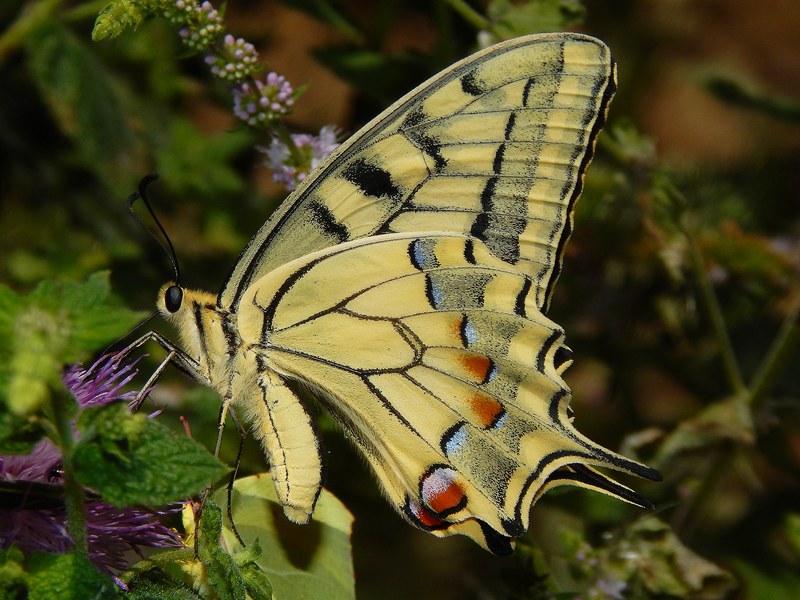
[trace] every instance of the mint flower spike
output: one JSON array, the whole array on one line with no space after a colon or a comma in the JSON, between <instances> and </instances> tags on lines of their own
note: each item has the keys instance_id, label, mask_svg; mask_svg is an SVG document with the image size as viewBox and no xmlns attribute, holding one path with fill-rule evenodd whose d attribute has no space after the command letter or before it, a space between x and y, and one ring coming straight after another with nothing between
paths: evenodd
<instances>
[{"instance_id":1,"label":"mint flower spike","mask_svg":"<svg viewBox=\"0 0 800 600\"><path fill-rule=\"evenodd\" d=\"M0 455L0 484L21 490L20 495L6 494L7 501L0 508L0 548L7 548L14 544L24 552L67 552L74 546L67 530L67 520L62 481L60 472L62 457L60 449L48 439L40 441L28 455ZM118 508L102 501L86 489L86 520L89 557L99 569L114 576L114 572L126 568L132 551L138 554L140 547L167 548L184 547L177 532L161 523L162 517L180 512L182 506L174 505L162 510L139 507ZM124 353L103 356L87 368L77 365L70 367L63 376L65 386L81 408L104 405L114 401L131 401L136 395L135 391L123 392L124 388L137 373L135 365L138 360L128 362ZM115 577L117 584L124 588L124 584Z\"/></svg>"},{"instance_id":2,"label":"mint flower spike","mask_svg":"<svg viewBox=\"0 0 800 600\"><path fill-rule=\"evenodd\" d=\"M294 190L322 160L330 154L339 144L337 140L339 131L333 126L327 125L322 127L318 136L307 134L290 134L291 141L294 145L294 149L290 149L285 142L277 138L273 138L268 147L258 147L267 157L267 164L273 171L273 180L282 185L289 191Z\"/></svg>"},{"instance_id":3,"label":"mint flower spike","mask_svg":"<svg viewBox=\"0 0 800 600\"><path fill-rule=\"evenodd\" d=\"M215 42L224 30L224 24L222 16L209 1L205 1L201 4L196 0L175 0L164 12L165 17L172 23L181 27L179 34L185 46L196 52L202 51Z\"/></svg>"},{"instance_id":4,"label":"mint flower spike","mask_svg":"<svg viewBox=\"0 0 800 600\"><path fill-rule=\"evenodd\" d=\"M139 372L134 368L139 358L129 363L123 363L127 355L119 354L112 354L103 356L86 369L81 365L73 365L67 370L63 377L64 384L81 407L101 406L116 400L132 401L137 395L136 391L123 392L121 391Z\"/></svg>"},{"instance_id":5,"label":"mint flower spike","mask_svg":"<svg viewBox=\"0 0 800 600\"><path fill-rule=\"evenodd\" d=\"M205 59L213 75L224 80L234 82L241 81L251 76L259 69L258 54L254 46L242 38L235 38L228 33L223 40L222 46L218 54L209 54Z\"/></svg>"},{"instance_id":6,"label":"mint flower spike","mask_svg":"<svg viewBox=\"0 0 800 600\"><path fill-rule=\"evenodd\" d=\"M264 81L256 80L252 84L247 82L238 84L233 89L234 106L233 110L236 117L251 127L265 126L290 113L294 105L294 90L285 77L274 72L269 72Z\"/></svg>"}]
</instances>

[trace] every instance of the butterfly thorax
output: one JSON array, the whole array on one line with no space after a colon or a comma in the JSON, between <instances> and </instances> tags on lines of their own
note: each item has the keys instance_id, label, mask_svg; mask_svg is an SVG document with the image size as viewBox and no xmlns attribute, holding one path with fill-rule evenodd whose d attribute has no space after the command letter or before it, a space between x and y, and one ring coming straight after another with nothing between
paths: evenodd
<instances>
[{"instance_id":1,"label":"butterfly thorax","mask_svg":"<svg viewBox=\"0 0 800 600\"><path fill-rule=\"evenodd\" d=\"M236 315L217 306L215 295L205 291L182 289L183 298L177 310L172 312L167 308L165 300L167 290L176 283L171 282L164 285L159 293L157 303L160 314L175 326L178 330L184 352L197 362L198 374L204 377L209 385L224 395L231 379L231 374L241 353L241 341L236 324Z\"/></svg>"}]
</instances>

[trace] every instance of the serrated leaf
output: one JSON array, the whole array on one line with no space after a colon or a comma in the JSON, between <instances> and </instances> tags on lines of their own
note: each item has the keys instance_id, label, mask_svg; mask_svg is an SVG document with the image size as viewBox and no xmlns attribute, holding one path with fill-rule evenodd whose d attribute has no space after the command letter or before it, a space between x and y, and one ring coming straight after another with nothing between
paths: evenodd
<instances>
[{"instance_id":1,"label":"serrated leaf","mask_svg":"<svg viewBox=\"0 0 800 600\"><path fill-rule=\"evenodd\" d=\"M127 583L128 591L125 597L129 600L201 600L202 596L187 585L170 577L155 567L136 574Z\"/></svg>"},{"instance_id":2,"label":"serrated leaf","mask_svg":"<svg viewBox=\"0 0 800 600\"><path fill-rule=\"evenodd\" d=\"M149 2L142 0L114 0L103 8L96 19L91 38L95 41L107 40L115 38L128 29L136 29L146 20L159 12L163 12L163 3L156 0Z\"/></svg>"},{"instance_id":3,"label":"serrated leaf","mask_svg":"<svg viewBox=\"0 0 800 600\"><path fill-rule=\"evenodd\" d=\"M76 447L74 458L77 477L83 485L98 491L105 501L118 506L126 506L134 504L161 505L188 497L201 491L225 472L225 467L201 445L189 438L171 431L163 425L142 415L131 415L123 403L114 404L84 411L77 426L83 435Z\"/></svg>"},{"instance_id":4,"label":"serrated leaf","mask_svg":"<svg viewBox=\"0 0 800 600\"><path fill-rule=\"evenodd\" d=\"M85 282L44 280L26 297L0 285L0 304L8 308L0 318L0 394L13 414L22 415L34 412L49 396L50 390L61 387L60 376L63 365L80 361L90 352L101 348L122 335L142 319L144 313L137 313L120 306L111 296L108 271L92 274Z\"/></svg>"},{"instance_id":5,"label":"serrated leaf","mask_svg":"<svg viewBox=\"0 0 800 600\"><path fill-rule=\"evenodd\" d=\"M82 554L75 552L60 554L31 553L26 561L28 596L28 600L85 600L89 598L111 599L119 596L119 589L109 575L102 573Z\"/></svg>"},{"instance_id":6,"label":"serrated leaf","mask_svg":"<svg viewBox=\"0 0 800 600\"><path fill-rule=\"evenodd\" d=\"M353 517L341 502L324 488L317 503L312 521L306 525L295 525L286 519L275 494L273 482L268 473L237 480L233 489L232 508L235 524L248 546L258 541L263 551L261 556L255 561L271 582L275 597L284 600L294 600L323 597L327 600L342 600L355 598L351 545L350 538ZM230 528L223 527L223 535L228 548L236 555L241 546ZM223 507L227 501L227 490L220 490L214 498Z\"/></svg>"}]
</instances>

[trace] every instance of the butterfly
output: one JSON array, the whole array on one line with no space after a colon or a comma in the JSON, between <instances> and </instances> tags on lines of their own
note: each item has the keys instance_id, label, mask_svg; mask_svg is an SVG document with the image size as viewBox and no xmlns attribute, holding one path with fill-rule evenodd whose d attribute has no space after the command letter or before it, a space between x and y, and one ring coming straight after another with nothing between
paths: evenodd
<instances>
[{"instance_id":1,"label":"butterfly","mask_svg":"<svg viewBox=\"0 0 800 600\"><path fill-rule=\"evenodd\" d=\"M648 501L596 469L603 467L657 480L657 471L597 445L574 429L569 404L572 395L561 376L572 361L562 328L545 315L572 227L573 210L615 87L615 67L608 48L597 39L572 32L521 37L492 46L451 66L404 96L338 148L289 196L248 243L218 294L186 289L173 280L159 291L158 310L179 330L180 346L155 333L148 334L170 351L166 359L221 395L224 412L231 406L248 422L268 457L272 479L287 518L297 523L309 522L322 485L321 446L298 390L309 390L333 416L367 461L389 501L408 522L439 537L464 534L495 554L508 553L528 527L530 507L547 489L566 484L590 488L646 508Z\"/></svg>"}]
</instances>

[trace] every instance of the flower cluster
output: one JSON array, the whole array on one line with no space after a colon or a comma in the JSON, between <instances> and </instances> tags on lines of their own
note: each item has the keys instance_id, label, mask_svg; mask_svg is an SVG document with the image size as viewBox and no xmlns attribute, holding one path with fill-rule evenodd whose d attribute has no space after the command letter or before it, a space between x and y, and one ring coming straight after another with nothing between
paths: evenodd
<instances>
[{"instance_id":1,"label":"flower cluster","mask_svg":"<svg viewBox=\"0 0 800 600\"><path fill-rule=\"evenodd\" d=\"M195 51L206 50L205 61L214 76L232 83L233 111L236 117L248 126L271 130L274 137L268 147L259 149L267 155L267 163L273 170L273 179L293 191L312 169L338 145L336 130L331 126L323 127L318 136L306 134L294 134L281 138L274 135L279 126L277 122L292 111L298 94L284 76L269 72L264 80L253 79L259 68L258 54L253 44L229 34L223 36L224 28L221 14L207 1L191 0L175 0L164 13L171 22L181 27L180 34L186 46Z\"/></svg>"},{"instance_id":2,"label":"flower cluster","mask_svg":"<svg viewBox=\"0 0 800 600\"><path fill-rule=\"evenodd\" d=\"M20 488L19 503L0 507L0 548L7 548L14 544L23 551L66 552L74 545L67 531L61 472L61 452L48 438L37 444L29 454L0 456L0 481ZM173 507L161 512L142 508L117 508L102 501L91 494L87 494L86 505L87 539L90 559L102 570L111 573L113 569L123 569L128 565L126 555L140 547L183 547L178 533L160 523L163 516L177 512L180 507ZM70 368L63 377L64 383L78 404L83 407L104 405L114 401L131 401L137 392L122 392L122 388L137 374L133 364L123 362L125 357L121 355L109 355L101 358L88 368L77 366Z\"/></svg>"},{"instance_id":3,"label":"flower cluster","mask_svg":"<svg viewBox=\"0 0 800 600\"><path fill-rule=\"evenodd\" d=\"M165 16L174 24L181 26L179 33L184 44L193 51L201 51L214 43L224 30L223 17L213 6L210 2L206 0L201 4L196 0L175 0L174 4L165 10Z\"/></svg>"},{"instance_id":4,"label":"flower cluster","mask_svg":"<svg viewBox=\"0 0 800 600\"><path fill-rule=\"evenodd\" d=\"M276 120L290 112L294 103L294 92L290 83L282 76L274 72L267 73L265 82L256 79L253 84L245 82L235 86L233 91L234 101L234 115L251 127L262 126Z\"/></svg>"},{"instance_id":5,"label":"flower cluster","mask_svg":"<svg viewBox=\"0 0 800 600\"><path fill-rule=\"evenodd\" d=\"M281 184L288 190L294 190L322 160L330 154L338 145L336 128L332 126L323 126L318 136L307 134L294 134L290 136L294 149L290 148L287 144L277 138L273 138L268 147L258 149L267 155L267 164L273 171L273 180Z\"/></svg>"},{"instance_id":6,"label":"flower cluster","mask_svg":"<svg viewBox=\"0 0 800 600\"><path fill-rule=\"evenodd\" d=\"M252 76L258 69L258 54L253 45L241 38L235 38L228 33L224 38L221 49L216 53L206 56L205 61L210 67L212 74L218 78L233 82L241 81L247 77Z\"/></svg>"}]
</instances>

